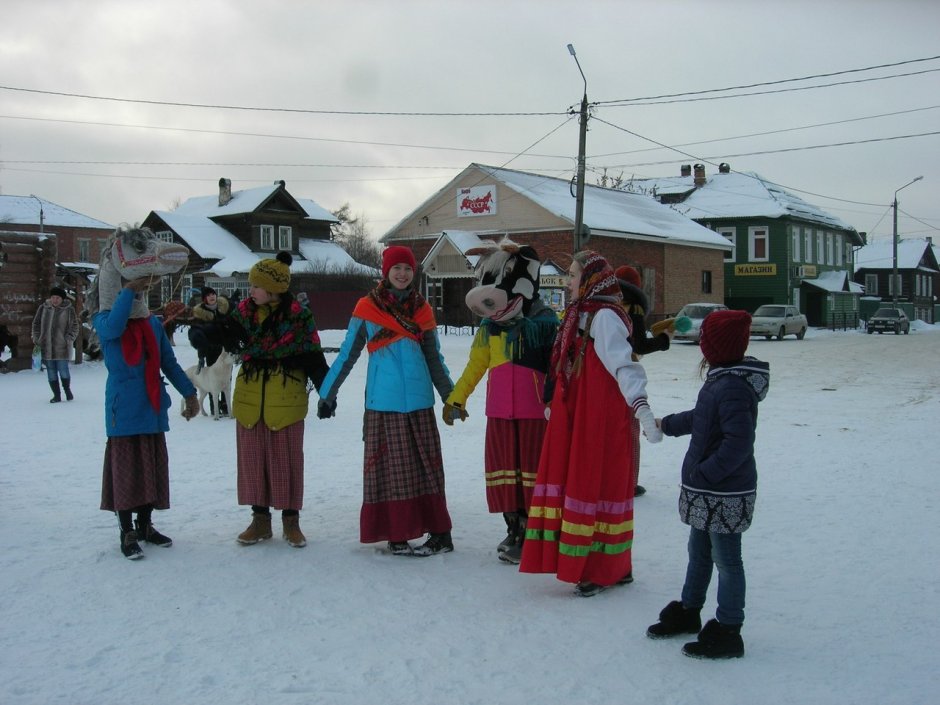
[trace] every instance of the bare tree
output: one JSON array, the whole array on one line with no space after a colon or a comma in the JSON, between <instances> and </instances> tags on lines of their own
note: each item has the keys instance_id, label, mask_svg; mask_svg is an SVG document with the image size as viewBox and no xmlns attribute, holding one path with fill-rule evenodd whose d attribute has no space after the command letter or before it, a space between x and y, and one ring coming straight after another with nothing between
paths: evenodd
<instances>
[{"instance_id":1,"label":"bare tree","mask_svg":"<svg viewBox=\"0 0 940 705\"><path fill-rule=\"evenodd\" d=\"M368 222L363 213L353 216L349 204L347 202L332 214L341 222L333 226L333 240L338 244L358 263L377 268L381 268L381 246L371 236L368 226Z\"/></svg>"}]
</instances>

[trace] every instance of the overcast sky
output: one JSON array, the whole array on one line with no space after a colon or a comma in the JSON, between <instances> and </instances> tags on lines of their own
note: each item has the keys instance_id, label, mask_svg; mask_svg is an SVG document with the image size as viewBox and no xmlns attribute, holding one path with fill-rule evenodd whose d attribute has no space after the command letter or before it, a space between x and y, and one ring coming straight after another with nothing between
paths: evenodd
<instances>
[{"instance_id":1,"label":"overcast sky","mask_svg":"<svg viewBox=\"0 0 940 705\"><path fill-rule=\"evenodd\" d=\"M893 192L921 174L925 178L899 193L901 238L940 234L940 57L940 37L940 3L935 0L777 2L598 0L411 1L85 0L7 0L0 13L0 194L38 196L110 223L142 221L151 210L167 210L186 198L215 193L219 177L231 178L234 190L284 179L291 193L333 210L348 202L378 237L473 161L570 178L576 168L578 121L567 113L579 105L585 83L565 45L574 44L594 108L587 139L589 184L603 173L640 177L678 174L681 163L706 162L709 174L722 162L781 184L875 238L890 238ZM711 94L702 91L767 83L772 84ZM789 89L838 82L846 85L794 91ZM387 113L461 113L455 116L396 115ZM677 94L678 98L638 101L634 99ZM760 92L759 96L692 100ZM821 74L839 74L806 81L787 81ZM612 105L624 100L657 105Z\"/></svg>"}]
</instances>

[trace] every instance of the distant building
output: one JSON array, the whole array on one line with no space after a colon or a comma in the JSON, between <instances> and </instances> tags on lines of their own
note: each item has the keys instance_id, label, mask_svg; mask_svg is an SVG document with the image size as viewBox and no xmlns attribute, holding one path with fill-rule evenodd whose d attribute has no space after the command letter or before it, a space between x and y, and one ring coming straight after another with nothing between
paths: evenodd
<instances>
[{"instance_id":1,"label":"distant building","mask_svg":"<svg viewBox=\"0 0 940 705\"><path fill-rule=\"evenodd\" d=\"M96 269L103 249L115 226L77 212L36 196L0 195L0 231L39 232L48 235L56 235L57 263L67 266L76 265L83 268L90 264Z\"/></svg>"},{"instance_id":2,"label":"distant building","mask_svg":"<svg viewBox=\"0 0 940 705\"><path fill-rule=\"evenodd\" d=\"M633 180L621 184L620 188L652 197L726 238L734 247L724 255L724 301L728 307L752 311L762 304L793 304L806 314L811 325L825 325L834 320L857 318L861 289L852 282L854 248L863 244L863 237L847 223L755 173L733 173L728 164L721 164L717 172L708 177L702 164L682 166L677 177Z\"/></svg>"},{"instance_id":3,"label":"distant building","mask_svg":"<svg viewBox=\"0 0 940 705\"><path fill-rule=\"evenodd\" d=\"M894 301L896 286L898 304L907 309L909 317L931 323L937 322L937 307L940 290L940 269L932 238L899 240L897 248L898 278L894 280L894 245L891 239L869 243L857 251L854 281L863 286L866 299L874 299L881 303Z\"/></svg>"}]
</instances>

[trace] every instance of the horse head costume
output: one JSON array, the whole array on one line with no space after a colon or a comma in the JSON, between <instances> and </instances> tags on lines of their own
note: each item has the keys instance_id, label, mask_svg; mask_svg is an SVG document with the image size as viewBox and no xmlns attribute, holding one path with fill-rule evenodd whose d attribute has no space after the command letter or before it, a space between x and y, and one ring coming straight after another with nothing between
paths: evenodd
<instances>
[{"instance_id":1,"label":"horse head costume","mask_svg":"<svg viewBox=\"0 0 940 705\"><path fill-rule=\"evenodd\" d=\"M519 317L528 315L534 301L538 297L540 262L536 251L528 245L520 245L505 238L500 242L468 250L466 254L480 256L474 270L479 284L468 292L465 298L466 305L477 315L497 323L503 323Z\"/></svg>"},{"instance_id":2,"label":"horse head costume","mask_svg":"<svg viewBox=\"0 0 940 705\"><path fill-rule=\"evenodd\" d=\"M112 235L102 253L98 274L86 295L85 308L90 317L102 310L110 310L125 283L148 276L155 280L162 276L178 272L188 264L189 250L181 245L161 240L148 228L132 228L122 225ZM145 318L150 314L146 296L140 292L135 298L130 318Z\"/></svg>"}]
</instances>

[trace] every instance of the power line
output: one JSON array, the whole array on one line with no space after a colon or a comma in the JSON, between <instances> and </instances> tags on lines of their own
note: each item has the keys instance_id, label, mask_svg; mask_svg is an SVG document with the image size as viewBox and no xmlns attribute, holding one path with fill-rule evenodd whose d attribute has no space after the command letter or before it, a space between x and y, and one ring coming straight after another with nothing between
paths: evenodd
<instances>
[{"instance_id":1,"label":"power line","mask_svg":"<svg viewBox=\"0 0 940 705\"><path fill-rule=\"evenodd\" d=\"M325 110L273 107L242 106L219 104L207 104L141 99L135 99L62 92L0 85L0 90L14 91L34 94L112 102L207 109L251 111L258 112L358 116L438 117L521 117L566 115L566 112L421 112Z\"/></svg>"},{"instance_id":2,"label":"power line","mask_svg":"<svg viewBox=\"0 0 940 705\"><path fill-rule=\"evenodd\" d=\"M786 83L817 79L868 71L940 59L940 55L866 67L800 77L720 88L644 97L595 102L596 105L621 103L619 104L635 103L639 101L659 101L666 98L674 98L735 90L741 90L763 86L778 85ZM903 76L916 74L899 74ZM892 78L897 76L890 76L884 78ZM745 95L759 95L759 93Z\"/></svg>"}]
</instances>

